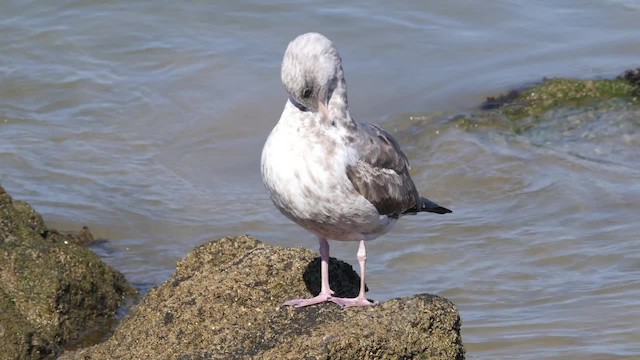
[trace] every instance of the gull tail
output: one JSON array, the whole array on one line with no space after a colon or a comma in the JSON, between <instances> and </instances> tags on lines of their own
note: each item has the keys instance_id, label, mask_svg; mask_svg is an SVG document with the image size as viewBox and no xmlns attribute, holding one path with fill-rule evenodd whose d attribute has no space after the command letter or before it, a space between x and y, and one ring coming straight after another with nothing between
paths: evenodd
<instances>
[{"instance_id":1,"label":"gull tail","mask_svg":"<svg viewBox=\"0 0 640 360\"><path fill-rule=\"evenodd\" d=\"M430 212L439 214L443 214L452 213L452 211L446 208L441 206L434 202L426 198L421 197L421 203L420 210L418 210L414 207L404 212L406 214L414 214L418 212Z\"/></svg>"}]
</instances>

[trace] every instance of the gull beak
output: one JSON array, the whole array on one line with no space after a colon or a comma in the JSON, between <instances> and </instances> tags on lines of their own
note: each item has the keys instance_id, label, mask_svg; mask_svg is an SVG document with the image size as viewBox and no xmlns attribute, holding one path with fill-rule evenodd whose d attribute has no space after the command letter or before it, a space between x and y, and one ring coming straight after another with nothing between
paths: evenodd
<instances>
[{"instance_id":1,"label":"gull beak","mask_svg":"<svg viewBox=\"0 0 640 360\"><path fill-rule=\"evenodd\" d=\"M319 100L318 103L318 108L320 112L326 119L330 119L331 118L329 110L327 104L326 104L321 100Z\"/></svg>"}]
</instances>

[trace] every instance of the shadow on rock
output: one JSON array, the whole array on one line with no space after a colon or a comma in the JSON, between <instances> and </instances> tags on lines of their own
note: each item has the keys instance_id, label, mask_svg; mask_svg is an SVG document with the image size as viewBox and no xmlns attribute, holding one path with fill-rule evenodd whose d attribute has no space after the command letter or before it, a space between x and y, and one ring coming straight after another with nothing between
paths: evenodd
<instances>
[{"instance_id":1,"label":"shadow on rock","mask_svg":"<svg viewBox=\"0 0 640 360\"><path fill-rule=\"evenodd\" d=\"M345 262L331 257L329 263L329 275L330 287L335 293L335 297L341 297L352 298L357 296L359 292L360 281L360 277L353 268L352 266ZM321 292L321 257L316 257L306 267L303 275L303 279L308 291L315 297ZM368 287L364 289L368 292Z\"/></svg>"}]
</instances>

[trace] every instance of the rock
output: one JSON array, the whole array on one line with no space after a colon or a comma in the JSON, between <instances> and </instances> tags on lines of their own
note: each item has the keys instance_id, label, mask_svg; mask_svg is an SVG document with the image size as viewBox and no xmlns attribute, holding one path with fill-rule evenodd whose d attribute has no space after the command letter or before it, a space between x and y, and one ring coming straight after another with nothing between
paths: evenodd
<instances>
[{"instance_id":1,"label":"rock","mask_svg":"<svg viewBox=\"0 0 640 360\"><path fill-rule=\"evenodd\" d=\"M83 226L79 231L68 231L60 232L56 230L47 230L45 235L48 239L52 239L55 241L60 241L64 242L78 244L76 245L88 246L98 242L94 237L87 226Z\"/></svg>"},{"instance_id":2,"label":"rock","mask_svg":"<svg viewBox=\"0 0 640 360\"><path fill-rule=\"evenodd\" d=\"M89 335L109 330L115 314L125 296L134 294L135 290L128 284L123 275L107 265L88 249L74 244L74 239L48 229L40 216L26 202L14 201L0 186L0 310L0 347L3 358L16 359L32 359L55 358L62 350L63 346L81 343Z\"/></svg>"},{"instance_id":3,"label":"rock","mask_svg":"<svg viewBox=\"0 0 640 360\"><path fill-rule=\"evenodd\" d=\"M388 301L374 307L341 310L335 303L297 309L280 305L286 300L319 293L319 264L316 253L305 249L269 246L247 236L221 238L198 247L179 263L173 277L150 292L130 313L106 342L87 348L63 354L62 359L243 359L247 358L266 359L464 359L464 351L460 334L460 317L455 305L441 297L424 294ZM332 258L330 262L331 284L338 296L354 296L358 290L359 278L350 265Z\"/></svg>"},{"instance_id":4,"label":"rock","mask_svg":"<svg viewBox=\"0 0 640 360\"><path fill-rule=\"evenodd\" d=\"M637 69L629 69L624 72L618 78L626 81L630 83L634 86L636 87L635 92L636 94L640 96L640 68L635 68Z\"/></svg>"},{"instance_id":5,"label":"rock","mask_svg":"<svg viewBox=\"0 0 640 360\"><path fill-rule=\"evenodd\" d=\"M562 113L564 116L576 112L592 113L623 112L635 111L640 105L640 68L626 71L614 79L605 79L587 80L563 78L545 78L539 82L525 84L498 96L489 96L479 107L482 111L435 117L430 114L413 114L410 118L413 133L426 126L433 131L434 124L452 125L465 130L492 129L522 135Z\"/></svg>"},{"instance_id":6,"label":"rock","mask_svg":"<svg viewBox=\"0 0 640 360\"><path fill-rule=\"evenodd\" d=\"M492 110L497 109L511 120L515 122L527 118L539 116L550 110L566 107L581 107L605 100L618 99L636 104L640 103L639 93L640 83L640 69L628 70L615 79L606 79L588 80L557 78L545 79L541 82L525 86L519 89L515 89L496 97L488 97L480 107L485 110Z\"/></svg>"}]
</instances>

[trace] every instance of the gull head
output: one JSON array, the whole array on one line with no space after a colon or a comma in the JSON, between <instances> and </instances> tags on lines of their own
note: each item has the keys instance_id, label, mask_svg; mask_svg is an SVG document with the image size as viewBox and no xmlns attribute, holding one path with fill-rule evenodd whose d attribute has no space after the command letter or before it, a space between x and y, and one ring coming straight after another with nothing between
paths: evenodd
<instances>
[{"instance_id":1,"label":"gull head","mask_svg":"<svg viewBox=\"0 0 640 360\"><path fill-rule=\"evenodd\" d=\"M328 114L327 105L328 99L342 74L341 60L338 51L329 39L318 33L307 33L297 37L289 43L284 56L281 69L281 76L284 87L292 99L307 110L314 112L320 111L326 115Z\"/></svg>"}]
</instances>

